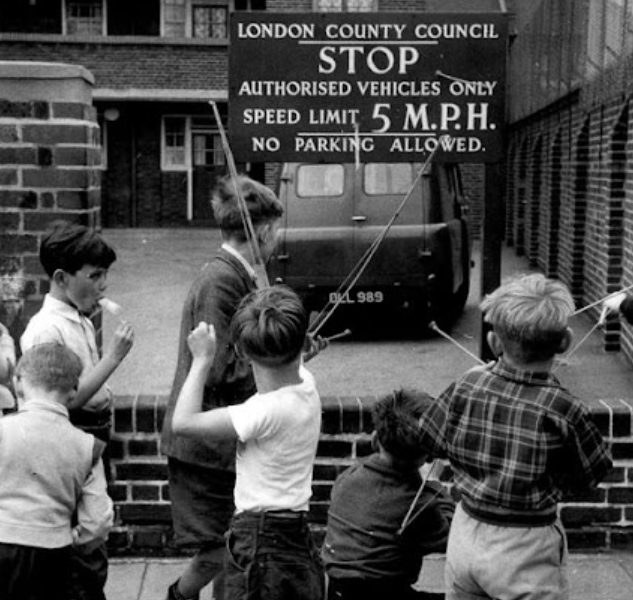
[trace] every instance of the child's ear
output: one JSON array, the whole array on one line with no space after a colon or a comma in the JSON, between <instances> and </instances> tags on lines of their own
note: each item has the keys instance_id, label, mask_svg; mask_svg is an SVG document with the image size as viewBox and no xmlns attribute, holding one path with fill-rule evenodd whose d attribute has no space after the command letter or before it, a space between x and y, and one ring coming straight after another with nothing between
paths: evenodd
<instances>
[{"instance_id":1,"label":"child's ear","mask_svg":"<svg viewBox=\"0 0 633 600\"><path fill-rule=\"evenodd\" d=\"M66 404L68 406L72 404L77 395L78 391L78 386L75 386L68 394L68 396Z\"/></svg>"},{"instance_id":2,"label":"child's ear","mask_svg":"<svg viewBox=\"0 0 633 600\"><path fill-rule=\"evenodd\" d=\"M573 339L573 331L571 328L567 327L565 331L564 336L557 351L558 354L561 354L567 351L571 346Z\"/></svg>"},{"instance_id":3,"label":"child's ear","mask_svg":"<svg viewBox=\"0 0 633 600\"><path fill-rule=\"evenodd\" d=\"M488 331L486 338L487 342L495 357L497 357L503 354L503 346L500 339L497 334L493 331Z\"/></svg>"},{"instance_id":4,"label":"child's ear","mask_svg":"<svg viewBox=\"0 0 633 600\"><path fill-rule=\"evenodd\" d=\"M65 287L67 282L68 276L67 272L61 269L56 269L53 274L52 280L57 286L61 287Z\"/></svg>"}]
</instances>

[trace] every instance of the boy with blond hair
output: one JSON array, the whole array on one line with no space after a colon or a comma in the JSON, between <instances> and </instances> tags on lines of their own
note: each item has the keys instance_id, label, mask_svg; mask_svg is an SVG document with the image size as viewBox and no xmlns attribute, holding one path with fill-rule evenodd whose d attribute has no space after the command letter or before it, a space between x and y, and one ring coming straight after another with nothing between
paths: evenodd
<instances>
[{"instance_id":1,"label":"boy with blond hair","mask_svg":"<svg viewBox=\"0 0 633 600\"><path fill-rule=\"evenodd\" d=\"M251 363L257 392L245 402L204 411L202 405L207 374L214 361L217 345L214 327L203 322L187 337L192 356L192 364L177 401L172 424L175 434L192 439L237 441L236 480L234 492L235 510L227 535L224 559L225 583L225 598L229 600L247 600L259 598L274 598L278 600L322 600L324 581L322 567L309 530L307 518L312 490L312 472L320 433L321 417L321 402L312 376L302 364L302 354L310 344L307 334L309 322L307 313L296 293L282 285L253 291L243 299L232 320L230 331L237 353Z\"/></svg>"},{"instance_id":2,"label":"boy with blond hair","mask_svg":"<svg viewBox=\"0 0 633 600\"><path fill-rule=\"evenodd\" d=\"M68 408L76 394L82 366L78 357L65 346L50 343L38 345L25 352L18 364L16 372L16 390L22 402L20 411L0 419L0 565L0 597L4 600L69 600L71 585L71 547L82 554L105 541L113 520L112 502L108 495L101 454L104 444L93 436L76 428L69 422Z\"/></svg>"},{"instance_id":3,"label":"boy with blond hair","mask_svg":"<svg viewBox=\"0 0 633 600\"><path fill-rule=\"evenodd\" d=\"M445 576L448 600L514 599L562 600L569 598L566 537L557 510L557 504L568 490L595 487L613 466L608 450L585 405L562 386L552 372L555 355L568 349L573 338L567 322L574 311L573 299L565 285L540 274L519 276L504 284L483 300L481 307L485 320L492 327L486 339L498 359L491 367L470 370L448 388L420 421L422 443L433 457L450 459L456 486L461 495L449 535Z\"/></svg>"}]
</instances>

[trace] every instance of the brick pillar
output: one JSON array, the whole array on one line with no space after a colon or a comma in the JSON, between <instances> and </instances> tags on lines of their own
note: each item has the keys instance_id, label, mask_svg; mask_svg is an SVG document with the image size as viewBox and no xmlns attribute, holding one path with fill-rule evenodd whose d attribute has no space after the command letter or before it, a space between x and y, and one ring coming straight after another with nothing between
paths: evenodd
<instances>
[{"instance_id":1,"label":"brick pillar","mask_svg":"<svg viewBox=\"0 0 633 600\"><path fill-rule=\"evenodd\" d=\"M29 317L37 310L48 287L48 281L39 263L38 250L41 237L51 222L61 219L100 228L100 196L101 157L100 136L92 101L93 75L81 66L51 63L8 62L0 61L0 320L7 325L17 341Z\"/></svg>"}]
</instances>

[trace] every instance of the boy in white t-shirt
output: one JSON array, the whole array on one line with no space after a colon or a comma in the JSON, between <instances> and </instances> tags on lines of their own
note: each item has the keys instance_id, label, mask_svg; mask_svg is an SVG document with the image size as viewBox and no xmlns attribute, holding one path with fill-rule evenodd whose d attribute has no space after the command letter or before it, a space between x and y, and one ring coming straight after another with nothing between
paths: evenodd
<instances>
[{"instance_id":1,"label":"boy in white t-shirt","mask_svg":"<svg viewBox=\"0 0 633 600\"><path fill-rule=\"evenodd\" d=\"M173 418L173 428L177 435L195 438L237 439L235 502L236 510L230 526L225 557L226 586L225 599L230 600L257 598L300 600L320 600L323 596L324 579L322 566L308 527L307 517L312 489L312 472L321 428L321 403L312 375L303 367L301 356L307 341L308 316L298 296L287 287L277 286L254 291L243 300L232 321L231 337L238 351L251 360L258 393L243 403L202 412L201 408L204 384L216 351L216 340L213 325L202 323L189 335L188 344L193 356L191 368L180 394Z\"/></svg>"}]
</instances>

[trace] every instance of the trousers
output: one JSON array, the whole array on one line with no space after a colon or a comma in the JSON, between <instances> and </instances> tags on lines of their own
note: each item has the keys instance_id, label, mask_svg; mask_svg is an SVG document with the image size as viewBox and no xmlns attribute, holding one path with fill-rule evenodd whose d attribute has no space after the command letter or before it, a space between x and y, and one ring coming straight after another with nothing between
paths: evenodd
<instances>
[{"instance_id":1,"label":"trousers","mask_svg":"<svg viewBox=\"0 0 633 600\"><path fill-rule=\"evenodd\" d=\"M321 561L310 531L305 513L277 512L254 513L246 512L237 514L233 517L226 539L225 568L225 600L322 600L324 595L324 573Z\"/></svg>"}]
</instances>

